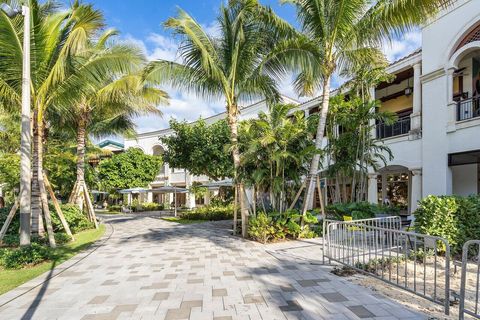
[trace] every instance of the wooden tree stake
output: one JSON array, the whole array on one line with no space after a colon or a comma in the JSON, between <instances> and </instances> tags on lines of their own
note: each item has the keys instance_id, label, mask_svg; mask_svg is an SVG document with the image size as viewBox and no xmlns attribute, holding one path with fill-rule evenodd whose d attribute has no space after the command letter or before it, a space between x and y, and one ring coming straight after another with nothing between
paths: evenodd
<instances>
[{"instance_id":1,"label":"wooden tree stake","mask_svg":"<svg viewBox=\"0 0 480 320\"><path fill-rule=\"evenodd\" d=\"M235 194L234 195L234 219L233 230L233 234L236 235L237 233L237 224L238 216L237 207L238 197L237 199L238 194L237 185L235 185L234 190Z\"/></svg>"},{"instance_id":2,"label":"wooden tree stake","mask_svg":"<svg viewBox=\"0 0 480 320\"><path fill-rule=\"evenodd\" d=\"M67 234L72 240L73 241L75 240L63 213L55 195L51 185L46 174L45 173L43 174L44 178L45 185L49 193L51 199L53 203L57 214L61 222L64 229Z\"/></svg>"},{"instance_id":3,"label":"wooden tree stake","mask_svg":"<svg viewBox=\"0 0 480 320\"><path fill-rule=\"evenodd\" d=\"M321 190L320 181L320 179L318 175L316 176L317 190L318 190L320 203L322 216L322 260L325 265L325 260L326 248L325 244L326 240L326 214L324 206L323 197Z\"/></svg>"},{"instance_id":4,"label":"wooden tree stake","mask_svg":"<svg viewBox=\"0 0 480 320\"><path fill-rule=\"evenodd\" d=\"M14 217L19 206L19 200L17 199L14 204L14 205L11 209L0 231L0 242L3 240L4 236L5 236L10 224Z\"/></svg>"},{"instance_id":5,"label":"wooden tree stake","mask_svg":"<svg viewBox=\"0 0 480 320\"><path fill-rule=\"evenodd\" d=\"M320 206L322 215L324 218L326 217L325 212L324 204L323 199L323 195L321 191L320 179L318 175L316 177L317 189L319 196Z\"/></svg>"},{"instance_id":6,"label":"wooden tree stake","mask_svg":"<svg viewBox=\"0 0 480 320\"><path fill-rule=\"evenodd\" d=\"M302 192L306 185L306 180L304 180L299 190L295 196L295 197L292 203L289 208L289 210L292 210L296 204Z\"/></svg>"},{"instance_id":7,"label":"wooden tree stake","mask_svg":"<svg viewBox=\"0 0 480 320\"><path fill-rule=\"evenodd\" d=\"M48 238L50 247L55 248L56 246L51 218L50 212L48 204L48 200L44 182L43 175L39 174L38 180L39 184L42 204L43 208L43 212L47 228Z\"/></svg>"},{"instance_id":8,"label":"wooden tree stake","mask_svg":"<svg viewBox=\"0 0 480 320\"><path fill-rule=\"evenodd\" d=\"M90 211L90 214L92 218L96 229L98 229L99 228L92 202L91 201L89 194L88 189L85 183L83 181L83 188L84 196L86 200L87 206L87 211Z\"/></svg>"},{"instance_id":9,"label":"wooden tree stake","mask_svg":"<svg viewBox=\"0 0 480 320\"><path fill-rule=\"evenodd\" d=\"M68 203L72 204L75 203L78 192L78 182L76 179L74 186L73 185L72 191L69 197Z\"/></svg>"}]
</instances>

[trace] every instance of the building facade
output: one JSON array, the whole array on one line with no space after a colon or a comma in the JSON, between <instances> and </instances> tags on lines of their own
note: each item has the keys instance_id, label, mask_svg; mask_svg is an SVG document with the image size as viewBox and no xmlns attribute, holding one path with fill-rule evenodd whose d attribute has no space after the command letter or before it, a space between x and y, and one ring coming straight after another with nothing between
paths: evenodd
<instances>
[{"instance_id":1,"label":"building facade","mask_svg":"<svg viewBox=\"0 0 480 320\"><path fill-rule=\"evenodd\" d=\"M163 186L174 186L184 188L190 188L194 182L203 184L210 182L208 176L195 176L191 174L186 170L182 168L170 168L168 164L164 164L155 179L149 186L154 189ZM160 139L172 134L174 131L168 128L161 130L139 134L133 139L125 139L125 149L132 148L132 147L141 149L144 153L152 155L162 155L165 149ZM213 190L211 193L207 193L205 197L200 199L196 199L194 193L180 193L176 195L177 205L191 208L200 205L209 204L209 199L211 194L215 195L219 190ZM260 112L267 112L268 107L265 101L262 101L240 108L239 120L246 120L257 117ZM173 203L173 194L168 194L151 192L145 195L146 199L141 199L145 201L161 203ZM203 119L208 124L227 118L225 112ZM299 105L299 101L283 96L282 99L284 103Z\"/></svg>"},{"instance_id":2,"label":"building facade","mask_svg":"<svg viewBox=\"0 0 480 320\"><path fill-rule=\"evenodd\" d=\"M480 133L480 2L473 0L462 0L456 2L455 6L443 12L432 21L422 28L422 47L410 55L392 64L387 71L397 76L391 84L382 84L375 89L375 97L383 103L379 110L396 112L400 119L393 126L377 125L376 136L392 149L394 158L386 167L369 175L368 198L370 202L389 202L394 190L404 190L404 201L409 213L416 209L419 200L429 195L466 195L479 193Z\"/></svg>"},{"instance_id":3,"label":"building facade","mask_svg":"<svg viewBox=\"0 0 480 320\"><path fill-rule=\"evenodd\" d=\"M373 135L391 149L394 158L378 171L369 173L368 190L368 201L374 203L391 203L403 207L405 212L410 213L416 209L418 201L428 195L443 195L456 194L461 195L478 194L480 190L480 0L458 0L453 7L441 13L422 28L422 47L409 55L392 63L386 70L396 77L391 83L383 83L372 89L373 96L381 102L380 110L397 113L398 121L392 125L376 123ZM207 182L207 177L194 177L184 170L172 168L165 165L153 183L152 187L168 184L189 188L193 181ZM125 140L125 147L139 147L146 153L162 155L164 148L158 138L172 133L170 129L166 129L138 135L136 139ZM242 109L240 119L248 119L267 109L265 102L260 102ZM306 114L317 112L321 101L320 97L298 105L298 109L304 110ZM196 205L193 195L186 194L184 205L191 207ZM226 114L220 114L204 120L211 122L224 118ZM288 103L297 103L291 99L285 98Z\"/></svg>"}]
</instances>

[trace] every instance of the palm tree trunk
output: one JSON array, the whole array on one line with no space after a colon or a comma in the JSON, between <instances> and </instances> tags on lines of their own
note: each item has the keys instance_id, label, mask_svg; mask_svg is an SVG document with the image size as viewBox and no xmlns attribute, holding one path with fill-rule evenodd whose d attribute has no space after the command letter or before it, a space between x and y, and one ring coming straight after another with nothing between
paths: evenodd
<instances>
[{"instance_id":1,"label":"palm tree trunk","mask_svg":"<svg viewBox=\"0 0 480 320\"><path fill-rule=\"evenodd\" d=\"M77 150L76 177L76 181L75 186L72 191L72 195L70 198L70 202L79 204L80 209L83 204L83 196L82 187L85 183L85 170L86 136L86 123L85 116L82 115L79 120L77 128Z\"/></svg>"},{"instance_id":2,"label":"palm tree trunk","mask_svg":"<svg viewBox=\"0 0 480 320\"><path fill-rule=\"evenodd\" d=\"M42 215L42 208L41 193L39 184L38 180L41 168L43 167L42 158L43 153L42 138L42 134L41 130L38 125L37 112L34 113L33 128L33 154L32 177L31 205L31 234L34 236L44 236L44 231Z\"/></svg>"},{"instance_id":3,"label":"palm tree trunk","mask_svg":"<svg viewBox=\"0 0 480 320\"><path fill-rule=\"evenodd\" d=\"M228 117L227 118L231 133L232 154L234 166L234 177L237 189L239 193L239 198L240 210L242 221L242 235L244 238L247 237L248 218L248 212L245 205L245 192L243 183L238 179L238 174L240 167L240 153L238 145L238 121L237 123L238 106L234 104L227 106Z\"/></svg>"},{"instance_id":4,"label":"palm tree trunk","mask_svg":"<svg viewBox=\"0 0 480 320\"><path fill-rule=\"evenodd\" d=\"M330 86L331 76L326 74L323 84L323 94L322 107L320 112L320 116L316 134L315 149L320 150L322 146L322 142L324 135L329 106ZM317 175L319 166L320 158L320 154L316 153L313 158L310 167L308 180L304 202L302 214L305 215L308 209L310 209L313 200L313 196L315 189L315 181L314 177Z\"/></svg>"},{"instance_id":5,"label":"palm tree trunk","mask_svg":"<svg viewBox=\"0 0 480 320\"><path fill-rule=\"evenodd\" d=\"M51 218L48 202L48 198L44 181L43 168L43 146L44 142L43 140L44 130L42 117L39 116L37 119L37 132L38 130L37 139L38 144L37 157L37 179L42 208L39 221L42 221L42 214L45 219L48 237L49 243L52 248L55 248L56 246Z\"/></svg>"}]
</instances>

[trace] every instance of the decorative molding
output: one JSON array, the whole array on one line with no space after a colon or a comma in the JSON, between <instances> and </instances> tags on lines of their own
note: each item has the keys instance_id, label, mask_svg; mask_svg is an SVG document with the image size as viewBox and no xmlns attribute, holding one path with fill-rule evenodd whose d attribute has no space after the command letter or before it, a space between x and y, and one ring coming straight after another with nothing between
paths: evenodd
<instances>
[{"instance_id":1,"label":"decorative molding","mask_svg":"<svg viewBox=\"0 0 480 320\"><path fill-rule=\"evenodd\" d=\"M422 168L409 168L409 170L412 174L414 176L421 176L422 174Z\"/></svg>"},{"instance_id":2,"label":"decorative molding","mask_svg":"<svg viewBox=\"0 0 480 320\"><path fill-rule=\"evenodd\" d=\"M376 180L377 179L379 174L375 172L376 173L369 173L367 174L368 176L369 181L371 179L373 180L374 179Z\"/></svg>"},{"instance_id":3,"label":"decorative molding","mask_svg":"<svg viewBox=\"0 0 480 320\"><path fill-rule=\"evenodd\" d=\"M441 68L421 76L421 79L422 83L427 82L434 80L443 76L445 76L445 69Z\"/></svg>"}]
</instances>

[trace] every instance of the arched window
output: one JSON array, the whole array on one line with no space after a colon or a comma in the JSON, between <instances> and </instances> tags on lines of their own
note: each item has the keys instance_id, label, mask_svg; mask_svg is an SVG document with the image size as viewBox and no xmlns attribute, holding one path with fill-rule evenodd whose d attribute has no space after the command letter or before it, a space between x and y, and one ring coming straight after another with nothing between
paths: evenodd
<instances>
[{"instance_id":1,"label":"arched window","mask_svg":"<svg viewBox=\"0 0 480 320\"><path fill-rule=\"evenodd\" d=\"M164 151L163 147L158 145L155 145L152 149L152 154L156 156L160 156L163 155Z\"/></svg>"},{"instance_id":2,"label":"arched window","mask_svg":"<svg viewBox=\"0 0 480 320\"><path fill-rule=\"evenodd\" d=\"M457 51L464 46L475 41L480 41L480 21L471 31L467 33L457 46L455 50L455 52Z\"/></svg>"},{"instance_id":3,"label":"arched window","mask_svg":"<svg viewBox=\"0 0 480 320\"><path fill-rule=\"evenodd\" d=\"M152 154L155 156L162 156L164 154L164 150L162 146L159 145L155 145L152 149ZM165 172L165 165L163 164L160 170L160 174L164 174Z\"/></svg>"}]
</instances>

